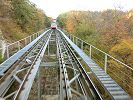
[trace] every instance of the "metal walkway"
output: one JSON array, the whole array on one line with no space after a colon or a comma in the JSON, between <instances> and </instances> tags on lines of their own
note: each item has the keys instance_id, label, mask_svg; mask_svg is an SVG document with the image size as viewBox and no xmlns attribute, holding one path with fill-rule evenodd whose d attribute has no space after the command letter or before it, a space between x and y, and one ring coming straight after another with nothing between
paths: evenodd
<instances>
[{"instance_id":1,"label":"metal walkway","mask_svg":"<svg viewBox=\"0 0 133 100\"><path fill-rule=\"evenodd\" d=\"M106 89L109 94L110 95L112 99L119 100L127 100L131 99L127 93L113 80L110 76L106 74L104 70L101 68L89 57L76 45L62 32L59 30L60 31L62 35L65 39L77 53L83 60L88 66L89 68L90 66L91 71L97 78L101 83L102 86L103 84L104 89Z\"/></svg>"},{"instance_id":2,"label":"metal walkway","mask_svg":"<svg viewBox=\"0 0 133 100\"><path fill-rule=\"evenodd\" d=\"M132 100L132 99L119 84L114 81L107 73L107 56L110 56L106 54L105 58L105 70L104 70L93 60L83 51L83 42L81 42L81 50L73 41L72 43L73 38L69 36L59 29L55 30L47 29L47 30L30 43L3 62L0 66L0 95L1 99L12 100L27 100L30 94L31 89L38 74L40 78L40 71L39 69L43 67L50 68L53 66L58 66L56 70L57 72L58 70L57 77L59 74L59 81L60 81L58 85L59 89L59 98L56 100L111 100ZM43 95L42 96L41 87L41 82L38 82L38 99L41 100ZM47 57L52 57L49 59L56 59L55 61L49 62L48 62L44 60L49 58ZM101 87L98 87L95 81L97 80L98 81ZM107 96L107 98L104 97L104 92ZM104 90L103 94L100 92ZM54 52L51 55L50 52ZM86 65L88 69L85 68ZM78 44L78 41L75 42ZM99 89L104 88L101 90ZM56 45L51 45L54 44ZM92 47L94 46L89 46Z\"/></svg>"}]
</instances>

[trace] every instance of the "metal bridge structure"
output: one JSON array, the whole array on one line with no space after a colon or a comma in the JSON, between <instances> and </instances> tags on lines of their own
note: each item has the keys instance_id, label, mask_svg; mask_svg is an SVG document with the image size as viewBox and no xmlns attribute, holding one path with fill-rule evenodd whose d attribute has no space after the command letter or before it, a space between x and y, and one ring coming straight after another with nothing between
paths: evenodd
<instances>
[{"instance_id":1,"label":"metal bridge structure","mask_svg":"<svg viewBox=\"0 0 133 100\"><path fill-rule=\"evenodd\" d=\"M4 51L5 51L3 55L5 60L0 64L0 100L132 100L133 94L133 68L123 63L115 58L92 45L76 37L69 34L62 29L58 28L59 29L49 29L43 30L30 36L11 44L7 45ZM3 50L1 47L1 53Z\"/></svg>"}]
</instances>

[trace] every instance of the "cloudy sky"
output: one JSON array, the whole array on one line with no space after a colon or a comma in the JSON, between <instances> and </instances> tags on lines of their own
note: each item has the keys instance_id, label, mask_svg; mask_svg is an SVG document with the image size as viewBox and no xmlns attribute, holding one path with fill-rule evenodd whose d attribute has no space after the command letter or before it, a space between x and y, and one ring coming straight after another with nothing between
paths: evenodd
<instances>
[{"instance_id":1,"label":"cloudy sky","mask_svg":"<svg viewBox=\"0 0 133 100\"><path fill-rule=\"evenodd\" d=\"M29 0L32 2L36 4L38 8L40 8L44 10L44 11L47 15L52 17L55 18L61 13L66 12L72 10L84 10L99 11L107 9L110 9L119 8L123 10L131 10L129 9L133 8L133 0Z\"/></svg>"}]
</instances>

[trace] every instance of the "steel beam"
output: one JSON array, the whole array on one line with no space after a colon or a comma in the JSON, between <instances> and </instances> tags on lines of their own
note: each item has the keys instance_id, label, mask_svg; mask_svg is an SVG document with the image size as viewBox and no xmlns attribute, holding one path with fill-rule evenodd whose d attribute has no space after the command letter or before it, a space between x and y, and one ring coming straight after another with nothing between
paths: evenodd
<instances>
[{"instance_id":1,"label":"steel beam","mask_svg":"<svg viewBox=\"0 0 133 100\"><path fill-rule=\"evenodd\" d=\"M66 42L70 45L70 47L74 49L75 52L76 50L76 52L88 66L91 71L96 78L101 84L105 90L112 99L120 99L125 98L123 99L131 100L131 97L116 83L109 75L105 73L105 71L96 64L91 58L91 52L92 48L91 48L92 46L90 45L90 57L86 54L76 45L60 30L58 28L58 30L62 36L62 38L64 38ZM96 98L102 99L101 95L100 94L95 85L91 79L88 75L84 68L82 67L80 67L82 71L82 73L85 77L86 75L85 80L89 83L91 90L92 88L93 94L95 97ZM117 97L116 94L117 93L111 92L113 91L117 91L115 90L119 90L120 94L117 94ZM107 86L112 85L114 84L117 86L115 87L109 87ZM104 79L100 76L106 77L108 77ZM107 60L107 57L105 57L105 60ZM106 64L104 65L108 66ZM106 62L107 64L107 61L105 61ZM73 54L74 56L74 53ZM98 70L95 70L96 69Z\"/></svg>"},{"instance_id":2,"label":"steel beam","mask_svg":"<svg viewBox=\"0 0 133 100\"><path fill-rule=\"evenodd\" d=\"M44 44L43 45L41 49L33 62L24 79L22 82L22 83L19 88L14 98L14 100L19 100L17 99L22 100L27 100L32 86L33 82L38 70L42 59L45 51L49 42L51 35L51 33L47 38L49 39L46 39L46 43Z\"/></svg>"}]
</instances>

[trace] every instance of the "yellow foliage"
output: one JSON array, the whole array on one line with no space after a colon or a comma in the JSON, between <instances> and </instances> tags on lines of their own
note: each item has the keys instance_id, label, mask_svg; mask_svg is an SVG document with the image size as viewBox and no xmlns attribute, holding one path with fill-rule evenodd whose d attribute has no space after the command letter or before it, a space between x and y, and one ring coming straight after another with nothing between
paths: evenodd
<instances>
[{"instance_id":1,"label":"yellow foliage","mask_svg":"<svg viewBox=\"0 0 133 100\"><path fill-rule=\"evenodd\" d=\"M7 19L9 20L1 20L0 23L0 28L3 34L4 38L10 41L15 41L25 37L29 35L23 32L22 31L20 27L20 26L17 25L16 22L11 19Z\"/></svg>"},{"instance_id":2,"label":"yellow foliage","mask_svg":"<svg viewBox=\"0 0 133 100\"><path fill-rule=\"evenodd\" d=\"M119 44L114 46L111 50L112 51L117 51L117 50L126 48L132 50L133 52L133 39L131 38L127 39L121 40L123 41Z\"/></svg>"},{"instance_id":3,"label":"yellow foliage","mask_svg":"<svg viewBox=\"0 0 133 100\"><path fill-rule=\"evenodd\" d=\"M71 11L67 13L66 27L67 31L71 33L75 33L77 25L79 24L83 16L82 12L83 13L84 12L78 11Z\"/></svg>"},{"instance_id":4,"label":"yellow foliage","mask_svg":"<svg viewBox=\"0 0 133 100\"><path fill-rule=\"evenodd\" d=\"M128 19L133 16L133 9L130 11L129 12L127 15L127 17Z\"/></svg>"},{"instance_id":5,"label":"yellow foliage","mask_svg":"<svg viewBox=\"0 0 133 100\"><path fill-rule=\"evenodd\" d=\"M0 29L2 32L5 39L11 42L21 39L35 32L39 31L43 29L47 26L49 25L46 25L50 23L48 23L48 19L44 12L41 10L37 8L28 0L4 0L0 1ZM47 21L46 19L47 18Z\"/></svg>"},{"instance_id":6,"label":"yellow foliage","mask_svg":"<svg viewBox=\"0 0 133 100\"><path fill-rule=\"evenodd\" d=\"M133 56L133 39L132 38L128 38L123 40L118 44L117 44L113 47L111 49L109 53L119 59L123 62L129 65L129 66L133 66L133 60L132 62Z\"/></svg>"},{"instance_id":7,"label":"yellow foliage","mask_svg":"<svg viewBox=\"0 0 133 100\"><path fill-rule=\"evenodd\" d=\"M73 33L74 31L74 25L71 18L67 18L70 20L67 20L66 27L68 31L68 32Z\"/></svg>"}]
</instances>

